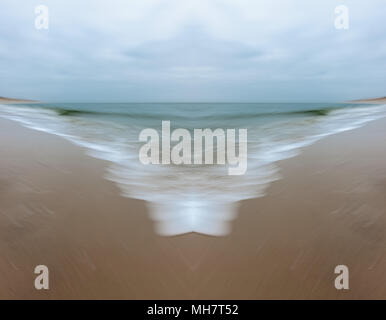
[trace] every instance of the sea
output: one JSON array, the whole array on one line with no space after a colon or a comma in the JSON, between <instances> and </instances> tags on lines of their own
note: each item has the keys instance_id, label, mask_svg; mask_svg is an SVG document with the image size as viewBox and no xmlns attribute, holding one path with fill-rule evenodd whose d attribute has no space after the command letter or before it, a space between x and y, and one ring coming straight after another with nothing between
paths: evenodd
<instances>
[{"instance_id":1,"label":"sea","mask_svg":"<svg viewBox=\"0 0 386 320\"><path fill-rule=\"evenodd\" d=\"M161 236L174 236L193 232L213 236L223 236L231 233L231 222L236 218L240 201L265 196L268 187L272 182L281 178L278 161L297 156L308 146L327 136L358 128L373 120L386 116L386 105L347 104L337 103L35 103L27 104L0 105L0 116L16 121L29 128L57 135L83 148L90 156L107 161L108 165L103 177L117 184L122 196L146 201L150 217L155 223L155 231ZM139 134L143 129L152 128L161 132L161 121L170 121L172 129L185 128L193 133L193 129L248 129L248 168L244 175L233 176L227 174L227 165L144 165L139 160L139 150L143 143L139 141Z\"/></svg>"}]
</instances>

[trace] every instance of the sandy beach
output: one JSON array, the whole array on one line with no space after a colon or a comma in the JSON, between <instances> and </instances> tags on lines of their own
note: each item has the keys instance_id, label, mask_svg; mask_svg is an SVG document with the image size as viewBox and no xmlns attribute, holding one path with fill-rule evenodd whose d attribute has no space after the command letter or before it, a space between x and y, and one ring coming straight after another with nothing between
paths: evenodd
<instances>
[{"instance_id":1,"label":"sandy beach","mask_svg":"<svg viewBox=\"0 0 386 320\"><path fill-rule=\"evenodd\" d=\"M14 0L0 0L0 300L145 300L126 308L129 318L180 319L194 314L213 315L215 320L234 312L225 306L235 300L256 300L246 304L259 316L262 303L275 313L279 308L288 313L290 308L281 308L258 300L319 300L366 300L386 300L386 47L384 29L386 13L385 0L360 1L254 0L233 1L109 0L29 1L25 6ZM241 319L248 313L239 303Z\"/></svg>"},{"instance_id":2,"label":"sandy beach","mask_svg":"<svg viewBox=\"0 0 386 320\"><path fill-rule=\"evenodd\" d=\"M380 98L364 99L348 101L351 103L357 103L361 104L365 103L366 104L385 104L386 102L386 97L382 97Z\"/></svg>"},{"instance_id":3,"label":"sandy beach","mask_svg":"<svg viewBox=\"0 0 386 320\"><path fill-rule=\"evenodd\" d=\"M29 103L37 103L37 101L31 100L17 99L13 98L1 97L0 95L0 104L12 104Z\"/></svg>"},{"instance_id":4,"label":"sandy beach","mask_svg":"<svg viewBox=\"0 0 386 320\"><path fill-rule=\"evenodd\" d=\"M1 299L252 299L386 299L386 197L386 146L383 141L386 134L386 119L377 120L362 128L328 137L305 149L300 156L279 162L283 179L271 184L265 197L242 202L231 235L224 237L211 237L195 234L172 237L161 237L155 234L153 222L149 219L145 202L121 197L116 185L102 178L107 163L87 156L84 151L59 137L25 128L10 120L0 119L0 247ZM334 286L334 267L341 264L348 265L350 272L350 291L337 291ZM39 291L34 288L34 267L41 264L48 265L50 272L50 289Z\"/></svg>"}]
</instances>

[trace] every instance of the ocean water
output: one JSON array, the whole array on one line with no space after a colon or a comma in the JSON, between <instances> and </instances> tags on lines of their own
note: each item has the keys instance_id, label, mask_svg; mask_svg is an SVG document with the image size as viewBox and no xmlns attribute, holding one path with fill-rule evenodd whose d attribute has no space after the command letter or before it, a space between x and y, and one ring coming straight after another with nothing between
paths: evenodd
<instances>
[{"instance_id":1,"label":"ocean water","mask_svg":"<svg viewBox=\"0 0 386 320\"><path fill-rule=\"evenodd\" d=\"M49 103L45 104L0 105L0 116L17 121L28 127L60 136L84 148L90 156L107 160L110 164L104 176L119 186L122 196L145 200L148 206L151 219L154 220L156 232L161 235L170 236L193 232L216 236L227 235L231 230L231 221L236 218L238 205L241 200L263 197L270 183L281 178L277 161L296 156L306 147L329 135L361 127L368 122L386 116L386 105L324 104L308 103L134 103ZM138 138L142 129L151 127L161 132L161 121L171 121L172 130L178 128L194 129L217 128L248 129L248 169L245 175L235 176L228 175L226 165L143 165L139 160L139 148L143 145Z\"/></svg>"}]
</instances>

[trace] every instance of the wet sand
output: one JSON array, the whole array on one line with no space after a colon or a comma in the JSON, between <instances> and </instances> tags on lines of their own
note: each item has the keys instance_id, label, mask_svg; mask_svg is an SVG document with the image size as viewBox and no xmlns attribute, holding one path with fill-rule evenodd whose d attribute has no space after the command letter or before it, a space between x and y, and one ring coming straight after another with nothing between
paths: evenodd
<instances>
[{"instance_id":1,"label":"wet sand","mask_svg":"<svg viewBox=\"0 0 386 320\"><path fill-rule=\"evenodd\" d=\"M386 299L386 119L375 121L360 129L331 136L305 149L300 156L279 163L283 178L269 186L267 197L241 202L238 218L233 223L233 231L229 236L216 238L195 234L173 237L160 237L155 234L143 201L120 197L118 188L112 183L103 179L106 162L88 157L83 150L58 137L24 128L14 122L0 118L0 299L267 299L275 298L284 299ZM350 271L350 290L339 291L334 288L334 267L341 264L347 265ZM50 272L50 289L39 291L34 288L34 267L41 264L48 265Z\"/></svg>"}]
</instances>

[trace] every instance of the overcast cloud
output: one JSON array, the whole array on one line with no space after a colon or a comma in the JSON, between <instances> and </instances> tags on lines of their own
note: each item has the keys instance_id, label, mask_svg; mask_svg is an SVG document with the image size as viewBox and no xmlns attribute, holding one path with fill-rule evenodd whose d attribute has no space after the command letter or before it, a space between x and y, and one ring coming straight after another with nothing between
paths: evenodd
<instances>
[{"instance_id":1,"label":"overcast cloud","mask_svg":"<svg viewBox=\"0 0 386 320\"><path fill-rule=\"evenodd\" d=\"M0 0L0 96L22 97L47 101L268 101L338 101L356 98L386 96L386 8L384 0L254 0L78 0ZM350 9L350 30L336 30L334 24L334 8L343 4ZM35 7L40 4L48 6L50 22L49 30L36 30L35 25Z\"/></svg>"}]
</instances>

